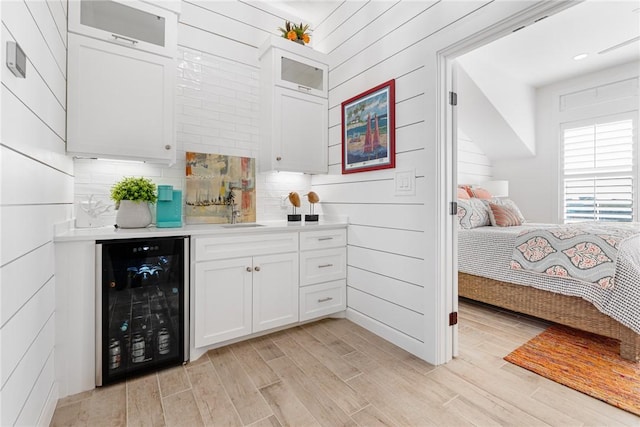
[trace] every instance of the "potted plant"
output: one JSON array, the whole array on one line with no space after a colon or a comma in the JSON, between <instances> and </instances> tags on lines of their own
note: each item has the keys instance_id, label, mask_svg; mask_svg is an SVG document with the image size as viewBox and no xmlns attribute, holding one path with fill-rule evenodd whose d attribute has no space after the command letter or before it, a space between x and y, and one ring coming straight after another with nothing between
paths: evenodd
<instances>
[{"instance_id":1,"label":"potted plant","mask_svg":"<svg viewBox=\"0 0 640 427\"><path fill-rule=\"evenodd\" d=\"M125 177L111 188L111 199L115 201L117 210L116 219L116 226L122 228L140 228L148 226L151 222L151 212L148 204L157 202L156 185L149 179L141 177Z\"/></svg>"},{"instance_id":2,"label":"potted plant","mask_svg":"<svg viewBox=\"0 0 640 427\"><path fill-rule=\"evenodd\" d=\"M309 25L303 25L301 22L299 25L286 21L284 27L278 27L279 31L282 33L282 37L299 43L303 45L309 43L310 39L309 31Z\"/></svg>"}]
</instances>

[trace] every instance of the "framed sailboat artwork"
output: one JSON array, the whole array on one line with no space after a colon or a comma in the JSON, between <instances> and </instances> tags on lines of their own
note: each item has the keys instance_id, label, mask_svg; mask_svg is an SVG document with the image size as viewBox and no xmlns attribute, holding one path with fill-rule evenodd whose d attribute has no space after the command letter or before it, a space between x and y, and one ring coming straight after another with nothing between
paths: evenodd
<instances>
[{"instance_id":1,"label":"framed sailboat artwork","mask_svg":"<svg viewBox=\"0 0 640 427\"><path fill-rule=\"evenodd\" d=\"M342 103L342 173L344 174L382 169L395 167L395 80L390 80L347 100Z\"/></svg>"}]
</instances>

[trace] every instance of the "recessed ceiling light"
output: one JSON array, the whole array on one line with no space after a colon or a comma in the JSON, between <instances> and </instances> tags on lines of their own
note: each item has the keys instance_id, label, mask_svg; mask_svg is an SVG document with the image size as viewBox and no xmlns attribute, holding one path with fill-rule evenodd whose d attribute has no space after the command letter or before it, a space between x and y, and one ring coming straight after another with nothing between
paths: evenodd
<instances>
[{"instance_id":1,"label":"recessed ceiling light","mask_svg":"<svg viewBox=\"0 0 640 427\"><path fill-rule=\"evenodd\" d=\"M581 60L587 57L589 55L586 53L582 53L573 57L574 60Z\"/></svg>"}]
</instances>

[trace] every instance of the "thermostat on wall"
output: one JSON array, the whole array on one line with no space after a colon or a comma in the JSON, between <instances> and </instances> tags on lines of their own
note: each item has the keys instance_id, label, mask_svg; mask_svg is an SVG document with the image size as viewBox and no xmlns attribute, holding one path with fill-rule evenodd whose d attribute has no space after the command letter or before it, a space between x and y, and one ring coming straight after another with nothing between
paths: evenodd
<instances>
[{"instance_id":1,"label":"thermostat on wall","mask_svg":"<svg viewBox=\"0 0 640 427\"><path fill-rule=\"evenodd\" d=\"M7 56L6 61L8 67L13 73L17 77L22 78L26 78L26 55L17 43L10 41L7 42L6 53Z\"/></svg>"}]
</instances>

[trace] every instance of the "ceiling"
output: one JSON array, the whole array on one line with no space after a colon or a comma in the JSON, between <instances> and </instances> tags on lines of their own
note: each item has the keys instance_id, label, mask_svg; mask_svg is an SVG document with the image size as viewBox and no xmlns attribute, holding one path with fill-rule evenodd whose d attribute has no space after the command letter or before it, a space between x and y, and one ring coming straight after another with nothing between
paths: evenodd
<instances>
[{"instance_id":1,"label":"ceiling","mask_svg":"<svg viewBox=\"0 0 640 427\"><path fill-rule=\"evenodd\" d=\"M577 75L595 71L635 60L640 60L640 0L587 0L493 42L466 55L494 64L499 64L503 72L513 75L518 75L523 82L533 87L537 87ZM315 27L323 21L342 3L338 1L296 0L270 2L270 5L299 17ZM577 61L572 58L581 53L589 54L586 58ZM625 42L628 44L606 51Z\"/></svg>"}]
</instances>

